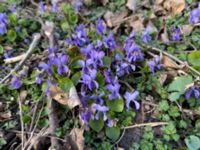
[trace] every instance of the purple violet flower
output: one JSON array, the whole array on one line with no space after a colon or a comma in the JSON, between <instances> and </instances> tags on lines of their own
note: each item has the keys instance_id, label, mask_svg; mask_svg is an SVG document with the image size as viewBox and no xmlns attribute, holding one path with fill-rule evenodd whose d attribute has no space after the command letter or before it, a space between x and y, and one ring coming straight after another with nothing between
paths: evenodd
<instances>
[{"instance_id":1,"label":"purple violet flower","mask_svg":"<svg viewBox=\"0 0 200 150\"><path fill-rule=\"evenodd\" d=\"M8 18L6 14L7 13L0 13L0 35L5 34L3 33L7 33L7 24L8 26L7 18Z\"/></svg>"},{"instance_id":2,"label":"purple violet flower","mask_svg":"<svg viewBox=\"0 0 200 150\"><path fill-rule=\"evenodd\" d=\"M13 13L15 13L17 10L16 3L14 3L10 5L9 10Z\"/></svg>"},{"instance_id":3,"label":"purple violet flower","mask_svg":"<svg viewBox=\"0 0 200 150\"><path fill-rule=\"evenodd\" d=\"M132 100L135 104L136 109L138 110L140 107L140 103L139 105L138 101L136 101L137 96L138 98L139 92L137 91L133 91L135 92L126 92L124 96L126 100L126 106L129 110L130 104L130 103Z\"/></svg>"},{"instance_id":4,"label":"purple violet flower","mask_svg":"<svg viewBox=\"0 0 200 150\"><path fill-rule=\"evenodd\" d=\"M133 41L129 40L127 40L125 46L126 56L126 60L130 63L132 63L134 60L134 62L139 59L140 59L144 58L142 57L142 53L140 49Z\"/></svg>"},{"instance_id":5,"label":"purple violet flower","mask_svg":"<svg viewBox=\"0 0 200 150\"><path fill-rule=\"evenodd\" d=\"M96 22L96 29L98 34L100 35L104 33L106 29L103 23L103 20L99 18L98 18Z\"/></svg>"},{"instance_id":6,"label":"purple violet flower","mask_svg":"<svg viewBox=\"0 0 200 150\"><path fill-rule=\"evenodd\" d=\"M177 29L174 25L172 29L173 30L172 35L172 40L175 41L180 41L181 37L181 30L178 26Z\"/></svg>"},{"instance_id":7,"label":"purple violet flower","mask_svg":"<svg viewBox=\"0 0 200 150\"><path fill-rule=\"evenodd\" d=\"M73 3L73 5L76 11L79 12L81 7L83 4L82 0L74 0Z\"/></svg>"},{"instance_id":8,"label":"purple violet flower","mask_svg":"<svg viewBox=\"0 0 200 150\"><path fill-rule=\"evenodd\" d=\"M43 1L40 1L39 6L40 12L43 13L45 12L45 6Z\"/></svg>"},{"instance_id":9,"label":"purple violet flower","mask_svg":"<svg viewBox=\"0 0 200 150\"><path fill-rule=\"evenodd\" d=\"M91 118L94 120L95 118L95 120L99 120L99 114L102 113L103 113L103 120L106 121L108 117L107 117L106 113L109 109L110 108L106 106L102 106L98 104L93 104L92 109L92 110L96 110L96 113L94 117L94 114Z\"/></svg>"},{"instance_id":10,"label":"purple violet flower","mask_svg":"<svg viewBox=\"0 0 200 150\"><path fill-rule=\"evenodd\" d=\"M55 0L51 0L52 8L53 13L54 12L58 12L58 8L57 4Z\"/></svg>"},{"instance_id":11,"label":"purple violet flower","mask_svg":"<svg viewBox=\"0 0 200 150\"><path fill-rule=\"evenodd\" d=\"M117 76L115 76L113 81L110 83L106 85L106 88L112 93L110 94L109 95L109 100L113 100L115 98L120 99L121 97L119 93L119 92L121 85L119 84Z\"/></svg>"},{"instance_id":12,"label":"purple violet flower","mask_svg":"<svg viewBox=\"0 0 200 150\"><path fill-rule=\"evenodd\" d=\"M80 83L83 83L82 88L83 89L85 90L88 89L92 91L92 88L95 87L97 88L95 89L98 89L98 85L99 86L97 81L95 81L96 76L97 72L95 69L91 69L87 68L88 69L87 71L89 72L86 72L86 69L85 71L83 67L82 74L82 80L80 80Z\"/></svg>"},{"instance_id":13,"label":"purple violet flower","mask_svg":"<svg viewBox=\"0 0 200 150\"><path fill-rule=\"evenodd\" d=\"M60 74L61 76L62 73L66 73L66 75L69 71L69 69L66 65L68 59L67 55L64 54L64 52L62 53L57 54L57 57L53 60L53 64L57 65L57 70L59 75Z\"/></svg>"},{"instance_id":14,"label":"purple violet flower","mask_svg":"<svg viewBox=\"0 0 200 150\"><path fill-rule=\"evenodd\" d=\"M161 57L157 56L152 60L149 60L148 63L150 67L151 72L154 74L156 69L160 70L161 68L160 62L160 58Z\"/></svg>"},{"instance_id":15,"label":"purple violet flower","mask_svg":"<svg viewBox=\"0 0 200 150\"><path fill-rule=\"evenodd\" d=\"M72 34L72 36L71 34L72 40L67 40L67 43L72 44L74 44L78 46L84 46L84 45L89 43L89 41L90 41L88 36L87 35L86 31L85 30L85 26L82 24L81 24L77 26L76 29L76 34Z\"/></svg>"},{"instance_id":16,"label":"purple violet flower","mask_svg":"<svg viewBox=\"0 0 200 150\"><path fill-rule=\"evenodd\" d=\"M89 119L90 119L92 115L90 111L89 110L85 110L80 116L82 120L83 118L83 122L84 121L86 125L89 125Z\"/></svg>"},{"instance_id":17,"label":"purple violet flower","mask_svg":"<svg viewBox=\"0 0 200 150\"><path fill-rule=\"evenodd\" d=\"M117 47L117 46L112 33L110 33L107 37L105 36L103 37L103 41L106 48L111 49L111 50Z\"/></svg>"},{"instance_id":18,"label":"purple violet flower","mask_svg":"<svg viewBox=\"0 0 200 150\"><path fill-rule=\"evenodd\" d=\"M151 32L151 27L148 25L146 29L143 31L142 32L142 41L145 43L149 43L147 42L151 41L152 37L148 34Z\"/></svg>"},{"instance_id":19,"label":"purple violet flower","mask_svg":"<svg viewBox=\"0 0 200 150\"><path fill-rule=\"evenodd\" d=\"M40 77L40 73L38 71L35 75L35 83L40 84L41 84L42 81Z\"/></svg>"},{"instance_id":20,"label":"purple violet flower","mask_svg":"<svg viewBox=\"0 0 200 150\"><path fill-rule=\"evenodd\" d=\"M52 64L49 60L47 64L43 62L41 63L40 63L38 67L41 68L45 69L48 75L52 74L52 68L51 70Z\"/></svg>"},{"instance_id":21,"label":"purple violet flower","mask_svg":"<svg viewBox=\"0 0 200 150\"><path fill-rule=\"evenodd\" d=\"M196 23L198 23L200 19L200 2L198 5L198 8L194 9L190 12L189 21L191 24Z\"/></svg>"},{"instance_id":22,"label":"purple violet flower","mask_svg":"<svg viewBox=\"0 0 200 150\"><path fill-rule=\"evenodd\" d=\"M196 99L199 98L200 98L200 87L198 86L192 86L186 90L185 95L186 100L189 100L192 95L193 93Z\"/></svg>"},{"instance_id":23,"label":"purple violet flower","mask_svg":"<svg viewBox=\"0 0 200 150\"><path fill-rule=\"evenodd\" d=\"M22 83L19 77L15 75L12 75L11 86L16 89L19 89L22 85Z\"/></svg>"}]
</instances>

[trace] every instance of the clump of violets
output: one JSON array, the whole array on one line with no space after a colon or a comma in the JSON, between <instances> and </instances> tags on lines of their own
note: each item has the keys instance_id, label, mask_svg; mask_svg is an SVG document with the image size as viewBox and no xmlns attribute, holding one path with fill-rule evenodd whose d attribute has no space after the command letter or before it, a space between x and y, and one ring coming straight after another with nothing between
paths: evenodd
<instances>
[{"instance_id":1,"label":"clump of violets","mask_svg":"<svg viewBox=\"0 0 200 150\"><path fill-rule=\"evenodd\" d=\"M2 35L6 33L7 33L7 29L8 21L7 22L8 17L7 17L6 13L0 13L0 35Z\"/></svg>"},{"instance_id":2,"label":"clump of violets","mask_svg":"<svg viewBox=\"0 0 200 150\"><path fill-rule=\"evenodd\" d=\"M152 73L154 74L156 70L160 70L161 69L160 60L160 56L155 56L155 58L151 60L148 61L148 64Z\"/></svg>"},{"instance_id":3,"label":"clump of violets","mask_svg":"<svg viewBox=\"0 0 200 150\"><path fill-rule=\"evenodd\" d=\"M16 75L12 75L11 86L16 89L19 89L22 85L21 79Z\"/></svg>"},{"instance_id":4,"label":"clump of violets","mask_svg":"<svg viewBox=\"0 0 200 150\"><path fill-rule=\"evenodd\" d=\"M198 3L198 7L194 9L190 12L189 19L189 21L192 25L194 23L198 23L200 20L200 3Z\"/></svg>"},{"instance_id":5,"label":"clump of violets","mask_svg":"<svg viewBox=\"0 0 200 150\"><path fill-rule=\"evenodd\" d=\"M142 32L142 41L145 43L147 43L152 40L152 37L150 36L151 28L149 24L146 28L146 30L145 28Z\"/></svg>"},{"instance_id":6,"label":"clump of violets","mask_svg":"<svg viewBox=\"0 0 200 150\"><path fill-rule=\"evenodd\" d=\"M192 85L191 87L187 88L185 92L185 95L186 101L187 99L188 101L193 94L196 99L200 98L200 86L198 86Z\"/></svg>"},{"instance_id":7,"label":"clump of violets","mask_svg":"<svg viewBox=\"0 0 200 150\"><path fill-rule=\"evenodd\" d=\"M142 53L140 49L134 41L135 33L134 31L130 34L125 44L125 56L121 56L119 53L115 53L115 49L117 46L113 33L106 34L106 27L100 18L95 22L96 26L96 31L99 36L93 42L87 34L85 27L85 25L81 24L76 27L75 30L76 33L71 35L71 39L66 41L70 44L73 44L79 47L80 52L83 59L79 60L78 63L82 69L81 74L81 78L79 82L81 85L81 90L80 92L81 96L81 100L83 108L83 111L80 116L87 125L89 125L90 120L99 120L101 116L107 126L112 127L114 124L113 118L109 116L110 109L106 101L108 100L111 102L115 100L124 100L120 93L121 86L119 78L127 74L136 69L137 61L142 59ZM139 109L139 103L137 102L137 98L140 92L136 91L133 93L126 93L125 95L127 110L131 102L134 102L136 106L136 109ZM98 76L102 76L102 74L105 79L105 85L103 89L101 86ZM104 66L105 57L110 59L110 65Z\"/></svg>"},{"instance_id":8,"label":"clump of violets","mask_svg":"<svg viewBox=\"0 0 200 150\"><path fill-rule=\"evenodd\" d=\"M181 31L180 27L177 27L173 26L172 29L172 40L175 41L180 41L181 39Z\"/></svg>"}]
</instances>

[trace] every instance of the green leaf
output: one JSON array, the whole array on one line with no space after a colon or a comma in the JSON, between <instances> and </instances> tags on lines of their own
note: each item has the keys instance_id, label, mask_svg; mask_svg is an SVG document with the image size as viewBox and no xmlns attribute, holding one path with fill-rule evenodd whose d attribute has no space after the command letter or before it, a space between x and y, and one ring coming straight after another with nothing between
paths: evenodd
<instances>
[{"instance_id":1,"label":"green leaf","mask_svg":"<svg viewBox=\"0 0 200 150\"><path fill-rule=\"evenodd\" d=\"M103 119L101 118L98 120L94 120L90 119L89 122L90 126L94 131L99 132L103 129L104 123Z\"/></svg>"},{"instance_id":2,"label":"green leaf","mask_svg":"<svg viewBox=\"0 0 200 150\"><path fill-rule=\"evenodd\" d=\"M69 18L69 22L72 24L77 24L78 20L78 15L76 14L71 14Z\"/></svg>"},{"instance_id":3,"label":"green leaf","mask_svg":"<svg viewBox=\"0 0 200 150\"><path fill-rule=\"evenodd\" d=\"M7 34L9 40L11 41L15 41L15 40L17 36L15 31L13 30L9 30Z\"/></svg>"},{"instance_id":4,"label":"green leaf","mask_svg":"<svg viewBox=\"0 0 200 150\"><path fill-rule=\"evenodd\" d=\"M185 142L189 150L198 150L200 147L200 139L196 136L193 135L189 136L189 137L185 139Z\"/></svg>"},{"instance_id":5,"label":"green leaf","mask_svg":"<svg viewBox=\"0 0 200 150\"><path fill-rule=\"evenodd\" d=\"M70 27L68 23L69 22L65 22L61 24L61 27L63 31L67 31Z\"/></svg>"},{"instance_id":6,"label":"green leaf","mask_svg":"<svg viewBox=\"0 0 200 150\"><path fill-rule=\"evenodd\" d=\"M4 50L4 49L0 44L0 54L3 54Z\"/></svg>"},{"instance_id":7,"label":"green leaf","mask_svg":"<svg viewBox=\"0 0 200 150\"><path fill-rule=\"evenodd\" d=\"M61 89L65 92L67 92L71 89L70 88L74 86L73 83L68 77L64 77L64 78L59 79L58 84Z\"/></svg>"},{"instance_id":8,"label":"green leaf","mask_svg":"<svg viewBox=\"0 0 200 150\"><path fill-rule=\"evenodd\" d=\"M190 63L194 66L200 66L200 51L194 51L188 55L188 59L189 63Z\"/></svg>"},{"instance_id":9,"label":"green leaf","mask_svg":"<svg viewBox=\"0 0 200 150\"><path fill-rule=\"evenodd\" d=\"M103 87L105 84L105 79L103 75L101 74L103 73L98 72L97 74L96 81L99 83L99 87Z\"/></svg>"},{"instance_id":10,"label":"green leaf","mask_svg":"<svg viewBox=\"0 0 200 150\"><path fill-rule=\"evenodd\" d=\"M72 83L73 81L74 86L76 86L81 78L81 72L79 72L75 73L71 78Z\"/></svg>"},{"instance_id":11,"label":"green leaf","mask_svg":"<svg viewBox=\"0 0 200 150\"><path fill-rule=\"evenodd\" d=\"M115 141L119 138L120 134L120 128L118 127L107 127L106 130L106 136L112 140Z\"/></svg>"},{"instance_id":12,"label":"green leaf","mask_svg":"<svg viewBox=\"0 0 200 150\"><path fill-rule=\"evenodd\" d=\"M106 55L103 59L103 63L106 68L109 68L111 63L111 58L107 56Z\"/></svg>"},{"instance_id":13,"label":"green leaf","mask_svg":"<svg viewBox=\"0 0 200 150\"><path fill-rule=\"evenodd\" d=\"M7 142L4 138L0 138L0 148L2 148L2 146L7 144Z\"/></svg>"},{"instance_id":14,"label":"green leaf","mask_svg":"<svg viewBox=\"0 0 200 150\"><path fill-rule=\"evenodd\" d=\"M186 76L182 76L175 78L171 84L170 84L168 88L168 92L178 92L183 93L186 87L186 85L187 85L193 82L192 77L187 75Z\"/></svg>"},{"instance_id":15,"label":"green leaf","mask_svg":"<svg viewBox=\"0 0 200 150\"><path fill-rule=\"evenodd\" d=\"M121 98L121 99L108 100L107 103L108 107L109 105L110 110L117 112L122 112L124 108L124 99Z\"/></svg>"},{"instance_id":16,"label":"green leaf","mask_svg":"<svg viewBox=\"0 0 200 150\"><path fill-rule=\"evenodd\" d=\"M177 92L172 92L171 94L170 92L169 98L171 101L175 101L178 100L181 95L181 93Z\"/></svg>"},{"instance_id":17,"label":"green leaf","mask_svg":"<svg viewBox=\"0 0 200 150\"><path fill-rule=\"evenodd\" d=\"M30 122L32 119L33 118L29 115L24 115L23 118L23 122L26 123Z\"/></svg>"}]
</instances>

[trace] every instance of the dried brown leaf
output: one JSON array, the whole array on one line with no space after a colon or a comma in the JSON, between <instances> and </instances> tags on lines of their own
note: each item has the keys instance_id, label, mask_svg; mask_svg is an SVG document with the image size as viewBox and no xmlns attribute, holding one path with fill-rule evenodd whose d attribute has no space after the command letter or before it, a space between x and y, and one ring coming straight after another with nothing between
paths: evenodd
<instances>
[{"instance_id":1,"label":"dried brown leaf","mask_svg":"<svg viewBox=\"0 0 200 150\"><path fill-rule=\"evenodd\" d=\"M0 121L11 118L11 116L12 116L10 111L6 111L8 112L0 112Z\"/></svg>"},{"instance_id":2,"label":"dried brown leaf","mask_svg":"<svg viewBox=\"0 0 200 150\"><path fill-rule=\"evenodd\" d=\"M164 0L155 0L155 4L158 5L162 4Z\"/></svg>"},{"instance_id":3,"label":"dried brown leaf","mask_svg":"<svg viewBox=\"0 0 200 150\"><path fill-rule=\"evenodd\" d=\"M186 3L185 5L185 0L166 0L164 3L164 8L168 10L173 15L177 15L175 14L180 13L185 9Z\"/></svg>"},{"instance_id":4,"label":"dried brown leaf","mask_svg":"<svg viewBox=\"0 0 200 150\"><path fill-rule=\"evenodd\" d=\"M167 56L164 55L162 58L162 61L161 61L164 67L176 69L180 69L180 67L177 63Z\"/></svg>"},{"instance_id":5,"label":"dried brown leaf","mask_svg":"<svg viewBox=\"0 0 200 150\"><path fill-rule=\"evenodd\" d=\"M126 6L131 10L134 11L136 10L136 0L127 0Z\"/></svg>"},{"instance_id":6,"label":"dried brown leaf","mask_svg":"<svg viewBox=\"0 0 200 150\"><path fill-rule=\"evenodd\" d=\"M168 43L169 41L168 33L167 32L166 27L164 27L164 28L160 30L159 36L160 40L164 43Z\"/></svg>"},{"instance_id":7,"label":"dried brown leaf","mask_svg":"<svg viewBox=\"0 0 200 150\"><path fill-rule=\"evenodd\" d=\"M163 86L167 78L167 74L165 73L161 73L161 74L158 80L159 80L160 84L162 85L160 86Z\"/></svg>"},{"instance_id":8,"label":"dried brown leaf","mask_svg":"<svg viewBox=\"0 0 200 150\"><path fill-rule=\"evenodd\" d=\"M19 97L21 102L22 102L26 99L27 95L28 94L26 90L22 90L24 91L21 91Z\"/></svg>"},{"instance_id":9,"label":"dried brown leaf","mask_svg":"<svg viewBox=\"0 0 200 150\"><path fill-rule=\"evenodd\" d=\"M123 22L124 18L128 15L128 12L126 11L119 12L114 14L113 12L109 11L108 10L104 16L104 18L108 27L114 27L119 25Z\"/></svg>"},{"instance_id":10,"label":"dried brown leaf","mask_svg":"<svg viewBox=\"0 0 200 150\"><path fill-rule=\"evenodd\" d=\"M183 25L181 28L182 32L187 35L189 35L192 31L194 27L195 26L189 25Z\"/></svg>"},{"instance_id":11,"label":"dried brown leaf","mask_svg":"<svg viewBox=\"0 0 200 150\"><path fill-rule=\"evenodd\" d=\"M101 3L105 6L109 1L110 0L100 0Z\"/></svg>"},{"instance_id":12,"label":"dried brown leaf","mask_svg":"<svg viewBox=\"0 0 200 150\"><path fill-rule=\"evenodd\" d=\"M81 104L75 87L72 87L69 91L69 93L67 93L63 91L57 86L52 85L52 87L51 85L49 89L50 93L50 97L57 101L59 103L64 105L68 105L71 109Z\"/></svg>"},{"instance_id":13,"label":"dried brown leaf","mask_svg":"<svg viewBox=\"0 0 200 150\"><path fill-rule=\"evenodd\" d=\"M134 28L135 31L142 31L140 30L144 29L144 24L143 23L144 19L143 19L142 15L139 15L129 21L129 25L133 28Z\"/></svg>"},{"instance_id":14,"label":"dried brown leaf","mask_svg":"<svg viewBox=\"0 0 200 150\"><path fill-rule=\"evenodd\" d=\"M84 130L83 129L75 128L71 130L70 135L70 143L73 149L74 150L83 150L84 148L84 135L83 137Z\"/></svg>"}]
</instances>

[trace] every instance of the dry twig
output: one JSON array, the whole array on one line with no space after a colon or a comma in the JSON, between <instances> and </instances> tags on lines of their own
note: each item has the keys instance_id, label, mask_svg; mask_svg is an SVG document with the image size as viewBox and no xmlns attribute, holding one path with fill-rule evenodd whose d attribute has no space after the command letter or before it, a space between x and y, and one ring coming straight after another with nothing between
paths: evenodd
<instances>
[{"instance_id":1,"label":"dry twig","mask_svg":"<svg viewBox=\"0 0 200 150\"><path fill-rule=\"evenodd\" d=\"M127 129L140 127L149 126L154 127L159 126L166 125L169 123L165 122L149 122L151 123L146 123L136 124L131 126L127 126L122 129Z\"/></svg>"}]
</instances>

